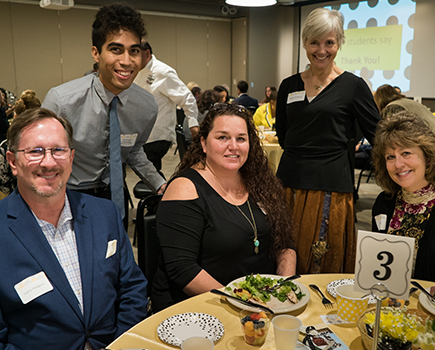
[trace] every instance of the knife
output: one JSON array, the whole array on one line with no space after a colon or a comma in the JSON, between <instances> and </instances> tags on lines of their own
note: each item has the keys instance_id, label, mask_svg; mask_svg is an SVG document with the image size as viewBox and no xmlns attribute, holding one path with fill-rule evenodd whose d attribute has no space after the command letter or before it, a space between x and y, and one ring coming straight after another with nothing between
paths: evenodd
<instances>
[{"instance_id":1,"label":"knife","mask_svg":"<svg viewBox=\"0 0 435 350\"><path fill-rule=\"evenodd\" d=\"M415 281L411 281L411 284L415 286L421 290L422 292L428 296L432 303L434 303L435 301L434 297L428 292L427 291L424 287L417 282Z\"/></svg>"},{"instance_id":2,"label":"knife","mask_svg":"<svg viewBox=\"0 0 435 350\"><path fill-rule=\"evenodd\" d=\"M272 314L274 314L274 311L267 307L260 304L255 303L250 301L247 301L240 299L239 298L228 294L222 291L215 289L213 289L209 292L216 294L227 297L227 298L231 298L236 300L247 305L263 309L267 311Z\"/></svg>"}]
</instances>

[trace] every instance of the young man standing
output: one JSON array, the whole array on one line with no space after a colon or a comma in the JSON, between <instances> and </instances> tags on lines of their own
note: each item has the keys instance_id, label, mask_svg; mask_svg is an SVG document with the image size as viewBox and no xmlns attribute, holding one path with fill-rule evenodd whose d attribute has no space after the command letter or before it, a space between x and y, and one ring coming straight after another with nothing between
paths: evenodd
<instances>
[{"instance_id":1,"label":"young man standing","mask_svg":"<svg viewBox=\"0 0 435 350\"><path fill-rule=\"evenodd\" d=\"M70 121L74 129L74 140L75 156L72 173L68 183L68 188L101 197L110 198L117 204L124 216L123 180L121 163L127 163L143 181L156 191L163 192L166 182L158 173L143 151L143 146L149 137L157 116L157 106L152 95L132 82L141 68L142 61L140 44L141 38L146 34L140 13L126 5L115 4L101 7L93 24L92 39L93 43L92 54L94 60L99 66L99 73L85 76L51 89L44 100L43 107L47 108Z\"/></svg>"}]
</instances>

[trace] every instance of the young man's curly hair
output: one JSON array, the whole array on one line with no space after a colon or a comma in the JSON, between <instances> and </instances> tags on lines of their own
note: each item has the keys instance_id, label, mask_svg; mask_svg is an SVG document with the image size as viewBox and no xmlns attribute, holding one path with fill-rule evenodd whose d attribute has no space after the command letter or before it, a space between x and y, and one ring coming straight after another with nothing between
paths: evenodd
<instances>
[{"instance_id":1,"label":"young man's curly hair","mask_svg":"<svg viewBox=\"0 0 435 350\"><path fill-rule=\"evenodd\" d=\"M140 41L146 34L146 32L143 20L139 12L127 5L117 4L103 6L97 13L93 24L92 37L92 45L96 47L99 53L101 53L102 48L107 39L108 35L109 35L120 30L127 30L137 35Z\"/></svg>"}]
</instances>

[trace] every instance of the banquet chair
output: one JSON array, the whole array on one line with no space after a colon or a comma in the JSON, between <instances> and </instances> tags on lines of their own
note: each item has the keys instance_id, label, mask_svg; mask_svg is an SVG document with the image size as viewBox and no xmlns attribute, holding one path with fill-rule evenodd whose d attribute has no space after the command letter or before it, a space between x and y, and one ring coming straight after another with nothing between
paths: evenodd
<instances>
[{"instance_id":1,"label":"banquet chair","mask_svg":"<svg viewBox=\"0 0 435 350\"><path fill-rule=\"evenodd\" d=\"M184 155L188 148L188 147L184 133L183 125L185 117L185 114L182 108L177 108L176 112L177 120L177 124L175 128L176 134L176 138L177 146L175 150L174 155L178 152L179 153L180 161L181 161Z\"/></svg>"},{"instance_id":2,"label":"banquet chair","mask_svg":"<svg viewBox=\"0 0 435 350\"><path fill-rule=\"evenodd\" d=\"M138 264L148 281L148 296L151 292L153 278L157 269L159 257L161 250L156 231L156 213L158 205L160 202L163 194L152 194L141 199L138 205L136 219Z\"/></svg>"},{"instance_id":3,"label":"banquet chair","mask_svg":"<svg viewBox=\"0 0 435 350\"><path fill-rule=\"evenodd\" d=\"M251 112L252 115L254 115L257 109L257 107L255 106L247 106L246 109Z\"/></svg>"},{"instance_id":4,"label":"banquet chair","mask_svg":"<svg viewBox=\"0 0 435 350\"><path fill-rule=\"evenodd\" d=\"M371 153L367 153L369 154L369 156L363 166L361 166L361 170L358 179L358 184L357 182L356 192L358 193L361 181L363 176L367 176L366 184L367 183L369 183L371 177L372 177L374 170L373 162L372 160ZM368 175L364 173L367 171L369 172Z\"/></svg>"}]
</instances>

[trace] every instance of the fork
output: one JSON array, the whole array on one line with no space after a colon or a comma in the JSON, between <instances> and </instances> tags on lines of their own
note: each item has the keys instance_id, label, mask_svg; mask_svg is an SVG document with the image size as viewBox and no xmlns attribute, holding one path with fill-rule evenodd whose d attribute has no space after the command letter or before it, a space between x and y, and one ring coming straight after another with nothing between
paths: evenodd
<instances>
[{"instance_id":1,"label":"fork","mask_svg":"<svg viewBox=\"0 0 435 350\"><path fill-rule=\"evenodd\" d=\"M319 292L322 297L322 304L323 304L325 308L329 308L330 309L334 307L333 303L328 299L325 296L319 288L319 287L313 284L310 284L309 287L310 287L318 292Z\"/></svg>"},{"instance_id":2,"label":"fork","mask_svg":"<svg viewBox=\"0 0 435 350\"><path fill-rule=\"evenodd\" d=\"M276 290L275 289L279 287L286 282L289 281L300 278L302 276L298 275L295 275L291 276L278 283L274 286L265 290L269 293L271 293Z\"/></svg>"}]
</instances>

